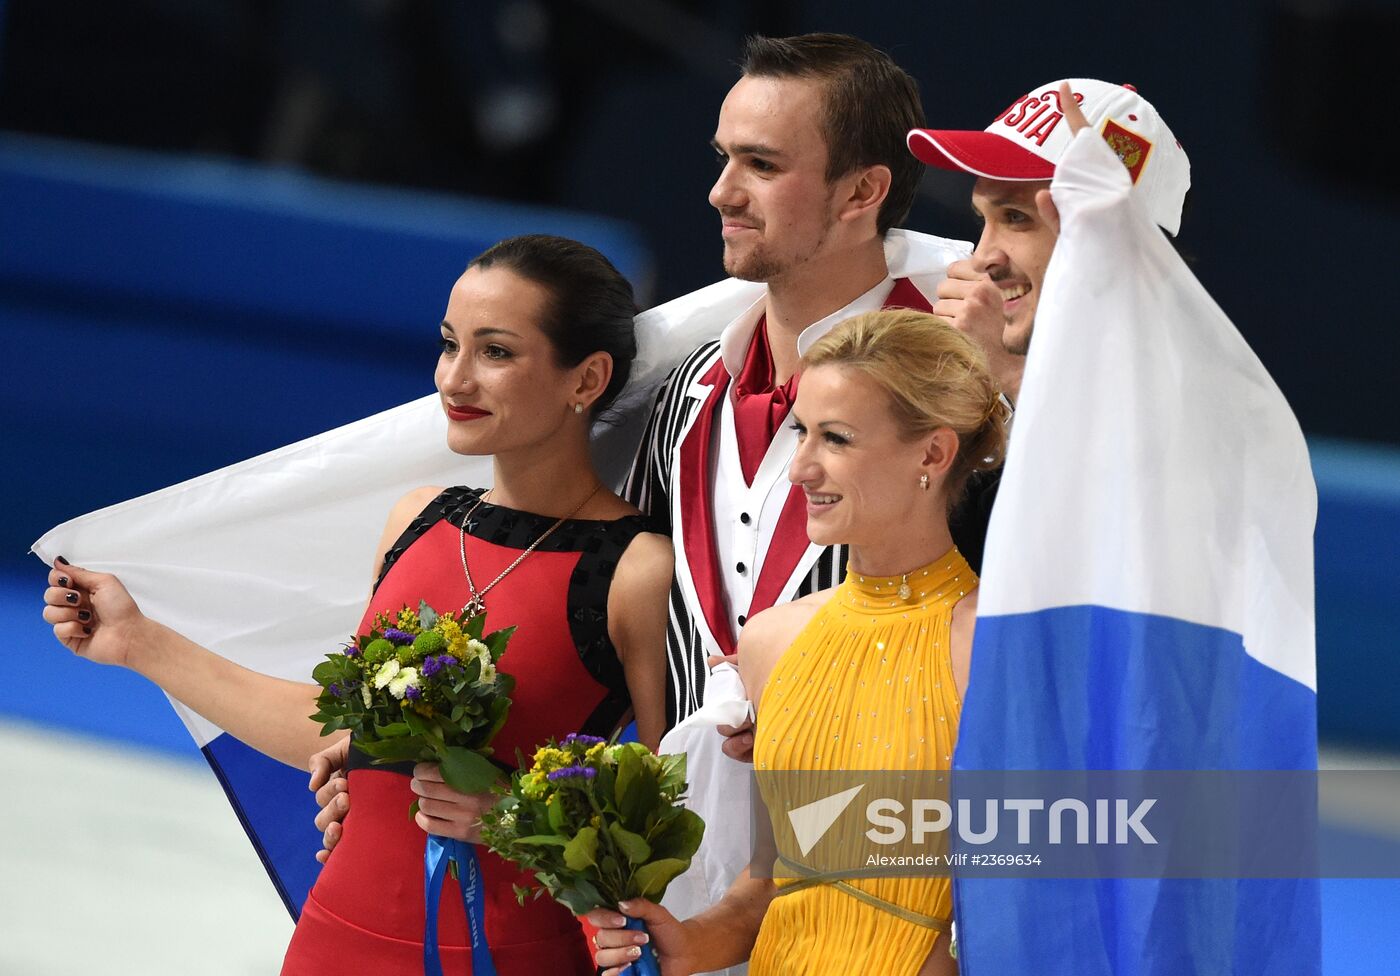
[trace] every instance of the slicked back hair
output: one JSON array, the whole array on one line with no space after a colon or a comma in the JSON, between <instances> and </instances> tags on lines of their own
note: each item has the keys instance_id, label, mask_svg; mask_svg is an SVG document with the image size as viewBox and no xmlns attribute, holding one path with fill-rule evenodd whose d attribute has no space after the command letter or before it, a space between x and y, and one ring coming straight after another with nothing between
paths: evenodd
<instances>
[{"instance_id":1,"label":"slicked back hair","mask_svg":"<svg viewBox=\"0 0 1400 976\"><path fill-rule=\"evenodd\" d=\"M553 347L558 365L566 369L577 365L594 352L605 352L612 358L612 372L608 386L592 405L591 412L595 417L610 406L627 382L638 349L633 320L638 311L630 283L603 254L588 245L569 239L539 233L504 239L473 259L467 268L502 267L544 288L550 295L550 303L540 327Z\"/></svg>"},{"instance_id":2,"label":"slicked back hair","mask_svg":"<svg viewBox=\"0 0 1400 976\"><path fill-rule=\"evenodd\" d=\"M924 167L905 146L908 130L926 126L917 82L885 53L857 38L844 34L815 33L785 38L747 37L741 66L744 76L812 79L823 83L826 97L821 124L828 150L827 181L835 181L864 166L885 165L892 173L890 190L878 213L877 224L881 235L904 220L912 205Z\"/></svg>"}]
</instances>

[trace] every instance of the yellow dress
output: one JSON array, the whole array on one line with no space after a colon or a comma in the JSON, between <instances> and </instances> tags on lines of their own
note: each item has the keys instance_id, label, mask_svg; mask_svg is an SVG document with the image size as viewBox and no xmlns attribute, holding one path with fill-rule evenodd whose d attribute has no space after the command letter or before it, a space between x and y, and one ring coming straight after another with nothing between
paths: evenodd
<instances>
[{"instance_id":1,"label":"yellow dress","mask_svg":"<svg viewBox=\"0 0 1400 976\"><path fill-rule=\"evenodd\" d=\"M850 573L777 662L762 695L757 714L754 759L762 790L764 770L934 770L950 768L960 708L949 648L952 607L977 584L977 578L955 547L935 562L908 574L909 598L898 597L902 577L877 578ZM919 924L826 883L804 886L774 898L768 909L749 963L752 976L809 976L856 973L915 974L939 938L945 937L952 906L949 877L854 877L845 881L880 900L936 922L935 928ZM779 890L795 880L778 878Z\"/></svg>"}]
</instances>

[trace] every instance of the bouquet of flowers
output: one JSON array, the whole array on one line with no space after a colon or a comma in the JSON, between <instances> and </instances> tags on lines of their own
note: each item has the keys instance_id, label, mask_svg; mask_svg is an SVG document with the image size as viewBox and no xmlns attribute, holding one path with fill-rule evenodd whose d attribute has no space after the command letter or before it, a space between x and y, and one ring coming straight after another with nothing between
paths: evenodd
<instances>
[{"instance_id":1,"label":"bouquet of flowers","mask_svg":"<svg viewBox=\"0 0 1400 976\"><path fill-rule=\"evenodd\" d=\"M351 729L353 745L379 762L440 762L444 781L461 793L488 791L501 775L490 759L492 739L505 723L515 679L496 670L515 627L506 628L483 636L485 616L436 612L424 601L416 611L406 606L395 615L378 614L368 635L358 637L313 669L313 678L322 686L313 720L323 723L322 735L342 729Z\"/></svg>"},{"instance_id":2,"label":"bouquet of flowers","mask_svg":"<svg viewBox=\"0 0 1400 976\"><path fill-rule=\"evenodd\" d=\"M574 734L536 750L530 769L514 773L508 793L483 819L482 839L495 853L533 872L540 886L532 891L535 897L547 892L578 915L597 907L615 908L619 901L640 897L659 902L670 882L687 869L706 829L701 817L681 805L685 788L685 754L658 756L638 742L619 744L591 736ZM642 974L658 972L649 946L643 946L643 957L634 964ZM516 893L522 903L532 890L517 886ZM629 928L642 928L641 920L631 919Z\"/></svg>"}]
</instances>

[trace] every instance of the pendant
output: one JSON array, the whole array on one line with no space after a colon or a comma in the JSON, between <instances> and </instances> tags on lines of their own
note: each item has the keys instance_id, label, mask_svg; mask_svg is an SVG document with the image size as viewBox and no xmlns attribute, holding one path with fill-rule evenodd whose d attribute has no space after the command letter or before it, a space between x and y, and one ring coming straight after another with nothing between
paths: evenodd
<instances>
[{"instance_id":1,"label":"pendant","mask_svg":"<svg viewBox=\"0 0 1400 976\"><path fill-rule=\"evenodd\" d=\"M907 574L902 577L902 580L897 592L898 597L903 600L909 600L913 592L907 582Z\"/></svg>"},{"instance_id":2,"label":"pendant","mask_svg":"<svg viewBox=\"0 0 1400 976\"><path fill-rule=\"evenodd\" d=\"M472 597L462 608L462 612L469 619L477 617L485 614L485 606L481 596L477 595Z\"/></svg>"}]
</instances>

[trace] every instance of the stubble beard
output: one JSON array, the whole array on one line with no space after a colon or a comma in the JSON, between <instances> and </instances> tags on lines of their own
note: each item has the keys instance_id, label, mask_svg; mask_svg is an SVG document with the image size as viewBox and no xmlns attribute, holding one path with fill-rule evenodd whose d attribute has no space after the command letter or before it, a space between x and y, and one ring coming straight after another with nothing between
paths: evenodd
<instances>
[{"instance_id":1,"label":"stubble beard","mask_svg":"<svg viewBox=\"0 0 1400 976\"><path fill-rule=\"evenodd\" d=\"M799 255L785 261L775 257L761 244L742 256L732 254L728 246L723 247L723 265L725 273L740 280L762 283L769 283L810 260L823 249L833 221L827 224L814 244Z\"/></svg>"},{"instance_id":2,"label":"stubble beard","mask_svg":"<svg viewBox=\"0 0 1400 976\"><path fill-rule=\"evenodd\" d=\"M722 262L725 272L736 279L753 282L766 283L786 270L782 264L774 259L761 247L741 256L732 254L728 246L724 246Z\"/></svg>"},{"instance_id":3,"label":"stubble beard","mask_svg":"<svg viewBox=\"0 0 1400 976\"><path fill-rule=\"evenodd\" d=\"M1033 326L1033 321L1025 330L1008 339L1003 332L1003 348L1009 354L1023 357L1027 355L1031 341Z\"/></svg>"}]
</instances>

